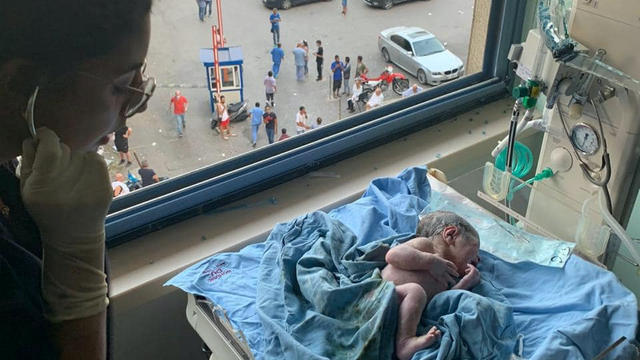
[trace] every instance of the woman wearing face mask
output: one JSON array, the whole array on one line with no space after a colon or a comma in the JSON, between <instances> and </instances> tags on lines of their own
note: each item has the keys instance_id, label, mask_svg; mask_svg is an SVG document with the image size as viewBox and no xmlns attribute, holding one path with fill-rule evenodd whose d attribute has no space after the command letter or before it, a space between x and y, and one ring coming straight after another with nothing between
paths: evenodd
<instances>
[{"instance_id":1,"label":"woman wearing face mask","mask_svg":"<svg viewBox=\"0 0 640 360\"><path fill-rule=\"evenodd\" d=\"M108 174L104 160L94 152L99 146L108 142L108 134L126 125L126 119L144 110L155 87L154 79L144 76L144 65L149 41L151 0L90 0L24 1L0 0L0 102L0 199L0 335L0 359L61 359L74 358L107 359L107 280L105 272L104 220L112 197ZM22 155L21 178L15 176L15 158Z\"/></svg>"}]
</instances>

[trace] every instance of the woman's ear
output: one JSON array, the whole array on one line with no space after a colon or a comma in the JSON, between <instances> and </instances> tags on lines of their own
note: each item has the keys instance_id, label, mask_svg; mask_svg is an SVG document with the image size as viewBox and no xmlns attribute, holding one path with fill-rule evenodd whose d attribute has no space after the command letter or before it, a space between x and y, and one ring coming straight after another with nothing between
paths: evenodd
<instances>
[{"instance_id":1,"label":"woman's ear","mask_svg":"<svg viewBox=\"0 0 640 360\"><path fill-rule=\"evenodd\" d=\"M457 227L453 226L446 226L442 233L443 240L449 245L454 245L455 241L455 239L459 233Z\"/></svg>"}]
</instances>

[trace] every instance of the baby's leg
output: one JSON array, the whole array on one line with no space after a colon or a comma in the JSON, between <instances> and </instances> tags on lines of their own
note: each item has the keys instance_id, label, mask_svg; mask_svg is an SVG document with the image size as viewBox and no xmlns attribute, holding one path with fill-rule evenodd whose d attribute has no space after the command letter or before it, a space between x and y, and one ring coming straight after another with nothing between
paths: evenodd
<instances>
[{"instance_id":1,"label":"baby's leg","mask_svg":"<svg viewBox=\"0 0 640 360\"><path fill-rule=\"evenodd\" d=\"M423 311L427 302L427 297L423 288L419 285L415 283L407 283L402 285L396 286L396 291L399 299L398 324L396 338L396 355L399 360L409 360L418 351L431 345L440 337L440 331L433 326L427 334L419 337L416 336L417 329Z\"/></svg>"}]
</instances>

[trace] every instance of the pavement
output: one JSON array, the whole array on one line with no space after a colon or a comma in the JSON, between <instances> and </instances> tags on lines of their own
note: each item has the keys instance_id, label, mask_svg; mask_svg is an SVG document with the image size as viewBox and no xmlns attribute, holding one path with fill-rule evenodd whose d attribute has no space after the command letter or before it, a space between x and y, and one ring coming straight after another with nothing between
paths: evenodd
<instances>
[{"instance_id":1,"label":"pavement","mask_svg":"<svg viewBox=\"0 0 640 360\"><path fill-rule=\"evenodd\" d=\"M329 67L335 54L351 57L353 78L357 54L363 56L371 76L377 76L386 66L377 47L377 36L381 30L398 25L420 26L434 33L455 54L466 62L474 0L419 0L395 5L390 11L370 7L358 0L349 0L347 16L341 15L341 1L331 0L307 4L280 11L282 19L280 33L285 56L277 81L278 89L275 99L280 128L285 127L290 135L295 136L295 115L299 106L304 105L309 115L309 124L318 117L323 117L323 127L351 115L346 110L346 99L336 100L330 98L330 74ZM151 18L152 27L148 61L147 74L155 76L159 85L145 112L130 119L127 126L133 128L128 147L142 159L146 159L159 176L174 177L254 150L251 145L250 120L232 124L232 130L237 136L226 141L209 128L210 108L205 69L199 59L199 48L212 47L211 26L216 22L215 3L213 16L199 22L196 1L154 0ZM258 100L263 106L265 99L263 80L272 63L269 52L273 46L268 19L270 12L259 0L222 0L224 35L229 46L242 46L244 57L245 100L252 106ZM309 60L309 77L303 81L296 81L292 50L301 39L308 40L311 52L315 51L315 40L320 39L323 44L325 56L323 81L317 83L314 59ZM174 118L169 109L169 100L175 90L180 90L189 102L184 137L178 138ZM118 156L111 144L104 147L104 156L108 160L111 175L129 170L137 176L137 164L127 167L118 165ZM257 148L267 145L266 134L261 126ZM391 101L397 97L390 89L385 92L385 101ZM411 84L416 83L416 79L409 75ZM393 70L402 72L398 67Z\"/></svg>"}]
</instances>

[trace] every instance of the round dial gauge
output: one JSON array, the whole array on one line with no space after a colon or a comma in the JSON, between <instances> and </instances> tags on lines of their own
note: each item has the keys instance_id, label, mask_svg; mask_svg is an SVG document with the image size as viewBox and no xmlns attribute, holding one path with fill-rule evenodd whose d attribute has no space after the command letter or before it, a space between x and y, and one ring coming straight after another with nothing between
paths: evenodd
<instances>
[{"instance_id":1,"label":"round dial gauge","mask_svg":"<svg viewBox=\"0 0 640 360\"><path fill-rule=\"evenodd\" d=\"M595 154L598 150L600 146L600 141L596 132L594 128L587 124L583 123L578 123L572 128L571 133L571 142L576 149L586 155L591 155Z\"/></svg>"}]
</instances>

